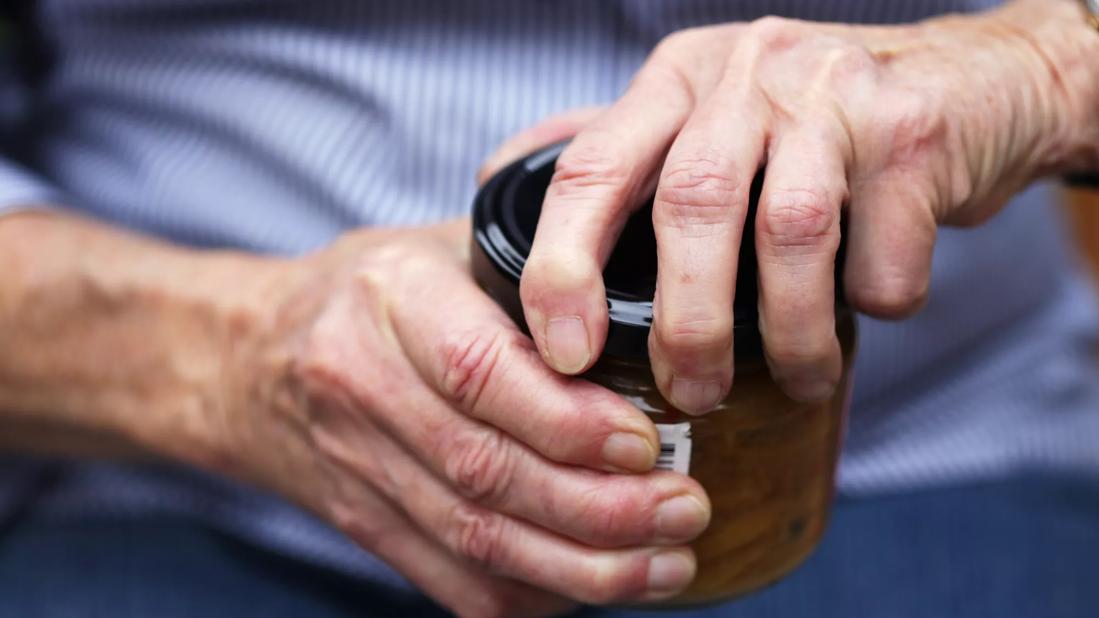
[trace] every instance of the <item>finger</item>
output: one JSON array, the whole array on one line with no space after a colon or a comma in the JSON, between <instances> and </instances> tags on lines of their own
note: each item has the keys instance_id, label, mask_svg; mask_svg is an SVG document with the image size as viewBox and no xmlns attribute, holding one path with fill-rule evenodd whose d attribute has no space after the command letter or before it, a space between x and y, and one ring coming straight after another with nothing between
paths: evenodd
<instances>
[{"instance_id":1,"label":"finger","mask_svg":"<svg viewBox=\"0 0 1099 618\"><path fill-rule=\"evenodd\" d=\"M686 548L599 550L582 546L524 522L485 508L459 496L420 466L402 448L383 450L391 482L381 486L391 500L397 502L421 530L431 533L454 554L486 569L581 602L603 604L629 600L665 598L681 590L694 577L695 563L693 554Z\"/></svg>"},{"instance_id":2,"label":"finger","mask_svg":"<svg viewBox=\"0 0 1099 618\"><path fill-rule=\"evenodd\" d=\"M456 289L447 292L452 304L446 322L411 309L394 320L394 332L409 352L413 365L438 391L405 388L400 406L418 411L415 417L396 409L383 420L391 431L460 494L479 503L538 524L592 546L606 547L686 542L701 533L709 522L710 506L702 487L686 476L664 473L645 476L616 477L551 462L493 426L473 419L488 420L508 426L557 455L585 440L581 433L602 410L591 401L624 404L620 399L594 385L558 376L542 364L526 339L510 324L481 320L494 313L480 293L470 288L468 295ZM474 328L476 334L456 346L443 345L448 351L440 357L431 339ZM621 437L600 432L600 456L619 454ZM408 307L434 307L438 299L420 298ZM454 412L456 406L474 418ZM641 414L627 404L629 414ZM652 424L640 417L649 432Z\"/></svg>"},{"instance_id":3,"label":"finger","mask_svg":"<svg viewBox=\"0 0 1099 618\"><path fill-rule=\"evenodd\" d=\"M363 329L348 337L348 327L366 312L392 316L405 313L390 307L373 307L363 303L377 294L369 290L364 294L353 291L330 300L328 311L316 322L309 346L322 352L308 354L299 368L308 394L328 404L317 409L341 411L342 415L315 418L313 423L333 435L330 439L315 438L330 457L356 465L367 478L386 478L391 472L374 464L379 458L354 437L372 432L358 427L371 419L413 452L422 464L467 498L510 513L594 545L623 545L673 542L695 537L708 523L709 507L704 491L689 477L669 473L624 479L550 462L499 430L460 413L421 380L410 360L395 350L410 327L424 328L416 319L387 330ZM355 370L355 357L370 349L380 373L363 375ZM438 297L402 304L409 309L440 306ZM459 275L446 272L446 263L426 268L445 278L457 279ZM424 280L402 271L391 281ZM506 411L519 418L523 409L521 402ZM570 433L558 434L565 445L574 438ZM461 298L461 291L449 290L447 298ZM450 316L460 329L462 316ZM393 289L389 279L377 283ZM398 287L390 292L405 293Z\"/></svg>"},{"instance_id":4,"label":"finger","mask_svg":"<svg viewBox=\"0 0 1099 618\"><path fill-rule=\"evenodd\" d=\"M793 127L774 142L756 218L756 245L759 280L760 328L771 373L790 397L803 401L819 401L830 398L841 377L842 357L835 329L835 262L840 240L840 212L847 195L846 166L848 144L841 125L822 119Z\"/></svg>"},{"instance_id":5,"label":"finger","mask_svg":"<svg viewBox=\"0 0 1099 618\"><path fill-rule=\"evenodd\" d=\"M589 368L601 352L606 337L608 317L601 271L624 223L652 183L662 157L692 107L693 95L677 80L669 80L666 73L653 68L642 70L628 92L609 110L576 136L557 161L556 172L548 188L533 246L522 277L521 292L527 325L545 361L558 372L576 375Z\"/></svg>"},{"instance_id":6,"label":"finger","mask_svg":"<svg viewBox=\"0 0 1099 618\"><path fill-rule=\"evenodd\" d=\"M727 395L733 378L733 306L738 256L752 183L763 154L767 121L762 102L736 88L719 89L691 119L671 149L660 177L653 209L653 221L658 253L658 275L650 349L657 385L672 404L686 413L699 414L710 410Z\"/></svg>"},{"instance_id":7,"label":"finger","mask_svg":"<svg viewBox=\"0 0 1099 618\"><path fill-rule=\"evenodd\" d=\"M473 285L468 274L453 266L431 265L431 272L417 273L406 271L399 293L405 310L391 312L396 334L420 375L451 405L478 420L498 428L552 460L601 470L645 472L654 466L659 450L659 439L651 420L622 398L598 386L556 374L543 363L531 343L496 304ZM416 283L443 277L457 283L442 289ZM447 305L445 314L436 308Z\"/></svg>"},{"instance_id":8,"label":"finger","mask_svg":"<svg viewBox=\"0 0 1099 618\"><path fill-rule=\"evenodd\" d=\"M598 115L605 110L601 107L586 107L572 110L548 118L531 127L524 130L510 138L488 157L477 173L477 184L482 184L512 162L527 154L544 147L572 137L590 123Z\"/></svg>"},{"instance_id":9,"label":"finger","mask_svg":"<svg viewBox=\"0 0 1099 618\"><path fill-rule=\"evenodd\" d=\"M932 260L937 230L932 197L933 193L919 178L894 175L877 177L853 184L848 232L849 242L846 251L845 288L848 300L855 309L877 318L898 319L912 315L924 306L928 295Z\"/></svg>"},{"instance_id":10,"label":"finger","mask_svg":"<svg viewBox=\"0 0 1099 618\"><path fill-rule=\"evenodd\" d=\"M354 541L377 556L403 575L421 591L459 616L545 616L558 615L572 609L575 604L559 596L510 579L490 574L475 566L465 562L422 533L385 499L349 476L336 490L340 497L334 513L337 525Z\"/></svg>"},{"instance_id":11,"label":"finger","mask_svg":"<svg viewBox=\"0 0 1099 618\"><path fill-rule=\"evenodd\" d=\"M688 476L662 472L641 476L615 476L549 462L496 429L456 414L440 400L412 397L401 402L419 411L415 419L395 413L387 422L389 429L458 494L489 509L509 514L594 547L614 547L675 544L687 542L699 535L709 523L710 506L704 490Z\"/></svg>"}]
</instances>

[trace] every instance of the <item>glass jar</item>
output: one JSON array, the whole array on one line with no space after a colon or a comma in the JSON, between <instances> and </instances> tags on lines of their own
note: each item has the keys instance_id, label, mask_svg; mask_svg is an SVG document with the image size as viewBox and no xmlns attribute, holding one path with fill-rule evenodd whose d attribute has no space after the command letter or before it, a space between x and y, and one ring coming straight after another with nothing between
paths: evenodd
<instances>
[{"instance_id":1,"label":"glass jar","mask_svg":"<svg viewBox=\"0 0 1099 618\"><path fill-rule=\"evenodd\" d=\"M603 273L610 317L607 340L601 358L584 377L621 395L653 419L661 436L661 454L657 467L691 475L705 488L712 504L711 524L692 545L698 560L697 576L689 588L659 606L678 607L715 603L740 596L779 580L798 566L818 544L828 520L846 412L856 340L855 316L842 303L837 305L837 331L844 357L844 379L830 402L807 404L789 399L771 377L764 359L758 326L758 297L754 242L747 233L741 249L734 307L734 385L728 397L712 412L697 418L676 411L658 392L647 356L647 339L652 320L652 301L657 270L650 203L628 221ZM478 283L522 326L524 322L517 285L533 237L542 203L561 144L528 156L499 173L479 193L474 210L473 271ZM763 175L756 181L746 230L750 229ZM841 248L837 273L842 271L843 252Z\"/></svg>"}]
</instances>

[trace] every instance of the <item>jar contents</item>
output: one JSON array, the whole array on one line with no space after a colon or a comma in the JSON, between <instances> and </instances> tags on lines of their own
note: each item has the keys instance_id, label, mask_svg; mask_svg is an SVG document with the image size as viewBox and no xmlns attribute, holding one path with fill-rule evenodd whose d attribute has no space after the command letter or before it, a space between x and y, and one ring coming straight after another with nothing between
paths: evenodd
<instances>
[{"instance_id":1,"label":"jar contents","mask_svg":"<svg viewBox=\"0 0 1099 618\"><path fill-rule=\"evenodd\" d=\"M660 429L662 449L658 467L690 475L705 488L713 506L710 527L692 544L698 562L697 577L689 588L660 606L689 606L727 600L775 582L798 566L818 544L828 519L845 415L848 384L855 341L854 318L849 314L838 321L837 329L845 359L844 379L831 402L808 404L790 400L772 379L762 357L736 363L734 385L728 398L709 414L697 418L677 412L657 391L648 362L604 356L584 377L625 397L649 416Z\"/></svg>"}]
</instances>

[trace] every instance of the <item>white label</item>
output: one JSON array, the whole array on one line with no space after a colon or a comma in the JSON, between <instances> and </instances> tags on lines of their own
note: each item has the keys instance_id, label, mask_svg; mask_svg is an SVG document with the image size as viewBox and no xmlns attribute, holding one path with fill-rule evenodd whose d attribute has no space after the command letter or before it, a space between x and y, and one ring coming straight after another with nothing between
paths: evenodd
<instances>
[{"instance_id":1,"label":"white label","mask_svg":"<svg viewBox=\"0 0 1099 618\"><path fill-rule=\"evenodd\" d=\"M689 474L692 441L689 423L681 423L677 424L656 424L660 441L660 453L656 465L656 469L676 472L685 475Z\"/></svg>"}]
</instances>

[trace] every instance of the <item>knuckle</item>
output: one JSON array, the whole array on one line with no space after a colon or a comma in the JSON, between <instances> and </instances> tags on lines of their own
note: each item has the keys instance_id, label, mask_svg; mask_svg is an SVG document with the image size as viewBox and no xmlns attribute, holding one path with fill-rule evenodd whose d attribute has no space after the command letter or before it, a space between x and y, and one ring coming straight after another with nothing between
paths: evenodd
<instances>
[{"instance_id":1,"label":"knuckle","mask_svg":"<svg viewBox=\"0 0 1099 618\"><path fill-rule=\"evenodd\" d=\"M871 315L884 318L902 318L914 314L924 305L928 296L929 286L928 281L901 275L878 277L875 281L865 282L848 290L851 303L860 310Z\"/></svg>"},{"instance_id":2,"label":"knuckle","mask_svg":"<svg viewBox=\"0 0 1099 618\"><path fill-rule=\"evenodd\" d=\"M590 284L601 277L600 270L595 262L587 256L569 255L549 247L548 250L534 251L524 268L520 284L520 292L524 303L539 300L543 294L554 295L567 291L587 289Z\"/></svg>"},{"instance_id":3,"label":"knuckle","mask_svg":"<svg viewBox=\"0 0 1099 618\"><path fill-rule=\"evenodd\" d=\"M732 172L733 165L728 159L717 154L680 159L669 163L656 192L653 217L655 225L675 228L691 234L708 235L713 233L717 227L730 222L732 218L745 210L747 205L747 191L742 179Z\"/></svg>"},{"instance_id":4,"label":"knuckle","mask_svg":"<svg viewBox=\"0 0 1099 618\"><path fill-rule=\"evenodd\" d=\"M678 59L682 58L686 55L693 54L697 41L696 29L690 28L674 31L664 37L657 45L653 51L652 56L659 58Z\"/></svg>"},{"instance_id":5,"label":"knuckle","mask_svg":"<svg viewBox=\"0 0 1099 618\"><path fill-rule=\"evenodd\" d=\"M502 515L489 511L468 503L463 502L453 508L448 523L450 537L449 541L458 555L478 565L491 570L501 566L504 555L504 544L507 523Z\"/></svg>"},{"instance_id":6,"label":"knuckle","mask_svg":"<svg viewBox=\"0 0 1099 618\"><path fill-rule=\"evenodd\" d=\"M548 197L565 198L580 196L590 196L594 191L612 199L624 197L630 183L631 174L626 164L626 156L616 151L614 146L608 146L620 141L616 135L601 134L598 129L588 129L585 141L576 141L562 153L556 164L555 171L547 195Z\"/></svg>"},{"instance_id":7,"label":"knuckle","mask_svg":"<svg viewBox=\"0 0 1099 618\"><path fill-rule=\"evenodd\" d=\"M635 77L631 84L631 88L643 92L647 98L671 108L693 109L697 107L698 94L695 82L699 77L692 76L689 66L690 59L685 52L654 54Z\"/></svg>"},{"instance_id":8,"label":"knuckle","mask_svg":"<svg viewBox=\"0 0 1099 618\"><path fill-rule=\"evenodd\" d=\"M637 501L617 491L608 491L606 487L602 487L583 496L577 514L578 521L584 525L591 542L599 546L614 546L625 540L636 538L644 538L651 530L639 530L635 524L641 521L647 521L643 517Z\"/></svg>"},{"instance_id":9,"label":"knuckle","mask_svg":"<svg viewBox=\"0 0 1099 618\"><path fill-rule=\"evenodd\" d=\"M508 494L514 477L515 451L499 432L491 429L465 431L454 438L449 446L449 452L444 466L446 477L461 495L477 503L492 505L501 503Z\"/></svg>"},{"instance_id":10,"label":"knuckle","mask_svg":"<svg viewBox=\"0 0 1099 618\"><path fill-rule=\"evenodd\" d=\"M759 18L752 22L748 27L749 38L757 43L760 48L771 51L784 49L793 46L802 39L802 29L796 20L771 15Z\"/></svg>"},{"instance_id":11,"label":"knuckle","mask_svg":"<svg viewBox=\"0 0 1099 618\"><path fill-rule=\"evenodd\" d=\"M367 552L378 553L390 534L384 525L380 525L376 518L364 518L362 509L342 499L332 501L326 505L325 513L329 521Z\"/></svg>"},{"instance_id":12,"label":"knuckle","mask_svg":"<svg viewBox=\"0 0 1099 618\"><path fill-rule=\"evenodd\" d=\"M329 327L324 317L307 335L302 349L292 361L291 373L307 395L314 396L322 396L337 392L346 392L352 387L353 377L348 370L348 360L344 343L344 335Z\"/></svg>"},{"instance_id":13,"label":"knuckle","mask_svg":"<svg viewBox=\"0 0 1099 618\"><path fill-rule=\"evenodd\" d=\"M864 46L846 43L840 43L826 51L821 60L821 65L824 75L829 78L830 83L846 84L855 77L874 73L878 65L876 56Z\"/></svg>"},{"instance_id":14,"label":"knuckle","mask_svg":"<svg viewBox=\"0 0 1099 618\"><path fill-rule=\"evenodd\" d=\"M463 406L468 410L474 410L478 408L489 384L498 379L506 364L503 360L520 348L530 346L518 332L505 329L483 330L448 332L442 339L439 356L443 365L441 390L448 399Z\"/></svg>"},{"instance_id":15,"label":"knuckle","mask_svg":"<svg viewBox=\"0 0 1099 618\"><path fill-rule=\"evenodd\" d=\"M674 358L695 356L700 350L723 350L731 347L733 335L733 321L731 312L727 315L711 315L703 316L687 313L676 313L666 314L654 321L654 333L660 347Z\"/></svg>"},{"instance_id":16,"label":"knuckle","mask_svg":"<svg viewBox=\"0 0 1099 618\"><path fill-rule=\"evenodd\" d=\"M361 256L357 264L356 279L364 284L373 282L377 282L383 286L405 266L420 267L428 261L426 255L422 250L405 241L398 240L379 245Z\"/></svg>"},{"instance_id":17,"label":"knuckle","mask_svg":"<svg viewBox=\"0 0 1099 618\"><path fill-rule=\"evenodd\" d=\"M727 157L714 149L710 149L710 152L676 159L669 162L660 183L666 188L673 190L694 190L700 193L720 193L722 198L726 198L741 191L744 187L742 180L729 170L735 169L735 163Z\"/></svg>"},{"instance_id":18,"label":"knuckle","mask_svg":"<svg viewBox=\"0 0 1099 618\"><path fill-rule=\"evenodd\" d=\"M768 197L762 209L762 215L759 219L758 230L770 246L781 248L807 246L815 247L838 231L839 214L838 209L824 192L809 190L780 191Z\"/></svg>"}]
</instances>

